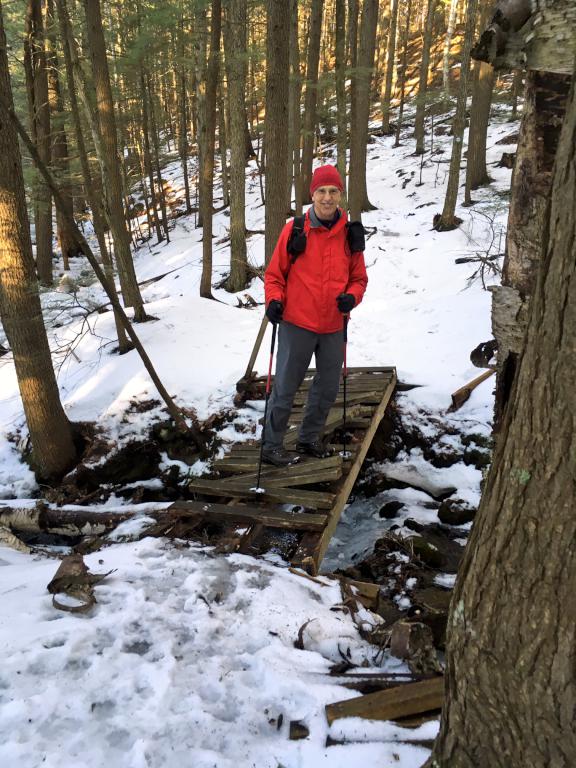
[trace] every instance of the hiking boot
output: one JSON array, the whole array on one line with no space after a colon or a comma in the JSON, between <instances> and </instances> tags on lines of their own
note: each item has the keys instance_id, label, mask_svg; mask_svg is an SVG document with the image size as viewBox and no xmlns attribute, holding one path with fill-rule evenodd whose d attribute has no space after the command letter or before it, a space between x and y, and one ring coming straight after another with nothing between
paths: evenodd
<instances>
[{"instance_id":1,"label":"hiking boot","mask_svg":"<svg viewBox=\"0 0 576 768\"><path fill-rule=\"evenodd\" d=\"M268 449L264 448L262 455L262 462L278 467L286 467L298 461L300 457L287 451L283 448L270 448Z\"/></svg>"},{"instance_id":2,"label":"hiking boot","mask_svg":"<svg viewBox=\"0 0 576 768\"><path fill-rule=\"evenodd\" d=\"M298 442L296 448L298 452L317 458L327 458L333 454L333 450L325 445L321 440L316 440L312 442Z\"/></svg>"}]
</instances>

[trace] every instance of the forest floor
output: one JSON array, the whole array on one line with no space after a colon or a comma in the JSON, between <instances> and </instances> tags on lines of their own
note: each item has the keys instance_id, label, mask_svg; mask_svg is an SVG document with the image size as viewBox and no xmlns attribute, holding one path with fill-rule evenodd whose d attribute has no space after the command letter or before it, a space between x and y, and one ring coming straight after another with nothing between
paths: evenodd
<instances>
[{"instance_id":1,"label":"forest floor","mask_svg":"<svg viewBox=\"0 0 576 768\"><path fill-rule=\"evenodd\" d=\"M107 301L81 257L55 290L43 292L42 301L63 403L71 421L96 423L98 437L78 471L57 489L40 488L21 456L27 445L27 433L10 352L0 359L0 506L33 507L38 499L78 503L84 496L104 512L140 502L138 524L117 532L116 544L84 558L93 572L115 571L94 589L98 602L87 615L75 616L56 610L46 589L65 546L35 546L30 555L0 547L0 763L25 768L134 768L155 767L354 768L368 763L413 768L423 763L438 726L434 721L409 731L387 722L340 720L328 727L324 705L357 695L328 674L340 663L388 673L408 672L406 665L367 642L365 628L378 626L383 618L366 610L354 617L343 608L339 583L322 576L316 583L291 572L276 554L262 559L220 554L211 547L159 538L130 541L146 521L146 509L185 495L186 479L208 469L190 447L166 438L167 415L136 353L114 355L113 316L92 310ZM418 590L432 585L449 591L456 573L451 556L430 562L426 578L405 543L418 532L464 544L489 458L493 379L479 386L459 411L448 413L452 393L481 373L468 359L472 348L491 338L489 286L498 282L499 258L455 264L457 258L497 257L504 249L510 170L496 166L502 154L515 148L496 143L517 130L504 106L494 107L487 150L493 183L475 194L477 205L457 210L464 224L452 233L435 233L431 218L442 209L450 152L449 122L437 117L433 154L414 158L409 110L400 148L393 148L394 138L375 135L368 148L368 187L375 210L362 217L370 233L365 254L370 283L363 303L353 312L349 330L348 365L396 365L400 382L414 387L398 393L387 424L392 430L385 441L381 436L344 513L323 564L323 574L339 571L384 585L397 612L409 614L418 603ZM147 311L157 319L136 328L163 382L181 407L193 408L213 440L215 455L223 455L229 442L254 438L264 405L258 400L234 407L235 383L243 374L262 318L263 284L258 277L238 296L215 287L216 302L199 299L202 240L191 216L174 219L170 244L144 243L134 255ZM222 281L228 270L227 211L214 216L214 285ZM247 175L247 227L254 232L265 228L256 166ZM264 238L256 233L248 238L249 260L255 268L263 264ZM177 202L182 186L179 164L173 161L164 171ZM456 523L445 500L458 502L469 522L438 528L439 518ZM304 723L308 737L289 740L290 721ZM266 338L255 368L265 372L268 352ZM119 452L128 458L120 472L110 469ZM329 145L322 161L334 162Z\"/></svg>"}]
</instances>

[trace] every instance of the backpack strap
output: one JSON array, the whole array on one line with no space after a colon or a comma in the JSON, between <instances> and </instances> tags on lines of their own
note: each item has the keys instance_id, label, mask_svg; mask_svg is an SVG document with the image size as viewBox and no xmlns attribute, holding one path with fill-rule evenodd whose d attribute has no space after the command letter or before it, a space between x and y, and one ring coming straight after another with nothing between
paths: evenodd
<instances>
[{"instance_id":1,"label":"backpack strap","mask_svg":"<svg viewBox=\"0 0 576 768\"><path fill-rule=\"evenodd\" d=\"M294 264L297 259L306 249L307 239L304 230L305 216L298 216L293 219L292 230L287 245L287 250L291 258L290 260L292 265Z\"/></svg>"}]
</instances>

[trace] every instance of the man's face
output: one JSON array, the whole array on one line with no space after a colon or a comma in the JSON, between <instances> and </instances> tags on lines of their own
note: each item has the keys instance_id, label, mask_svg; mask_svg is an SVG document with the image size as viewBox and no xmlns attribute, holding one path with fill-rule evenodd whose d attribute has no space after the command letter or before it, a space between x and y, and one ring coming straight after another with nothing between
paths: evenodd
<instances>
[{"instance_id":1,"label":"man's face","mask_svg":"<svg viewBox=\"0 0 576 768\"><path fill-rule=\"evenodd\" d=\"M323 220L328 220L332 219L337 209L341 199L342 193L337 187L329 185L318 187L314 192L312 196L313 207L317 216Z\"/></svg>"}]
</instances>

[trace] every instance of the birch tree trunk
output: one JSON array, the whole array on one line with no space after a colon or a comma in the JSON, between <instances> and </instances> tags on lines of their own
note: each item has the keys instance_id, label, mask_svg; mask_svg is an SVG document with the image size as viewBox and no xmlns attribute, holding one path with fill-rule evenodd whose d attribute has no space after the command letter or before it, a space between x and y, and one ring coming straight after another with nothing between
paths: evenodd
<instances>
[{"instance_id":1,"label":"birch tree trunk","mask_svg":"<svg viewBox=\"0 0 576 768\"><path fill-rule=\"evenodd\" d=\"M18 138L12 123L7 119L1 119L0 127L0 318L12 350L18 382L32 446L32 464L40 479L48 480L62 476L73 464L76 458L71 425L61 404L44 325L36 281ZM0 96L12 110L13 106L2 12L0 7Z\"/></svg>"},{"instance_id":2,"label":"birch tree trunk","mask_svg":"<svg viewBox=\"0 0 576 768\"><path fill-rule=\"evenodd\" d=\"M552 768L572 768L576 754L576 738L573 726L575 700L576 636L574 583L576 579L576 518L574 514L576 479L576 400L573 393L576 376L576 262L573 255L576 238L576 101L573 87L555 166L551 203L545 227L544 255L531 308L524 353L520 366L514 398L499 439L483 497L457 578L448 625L446 700L443 708L441 729L429 768Z\"/></svg>"}]
</instances>

